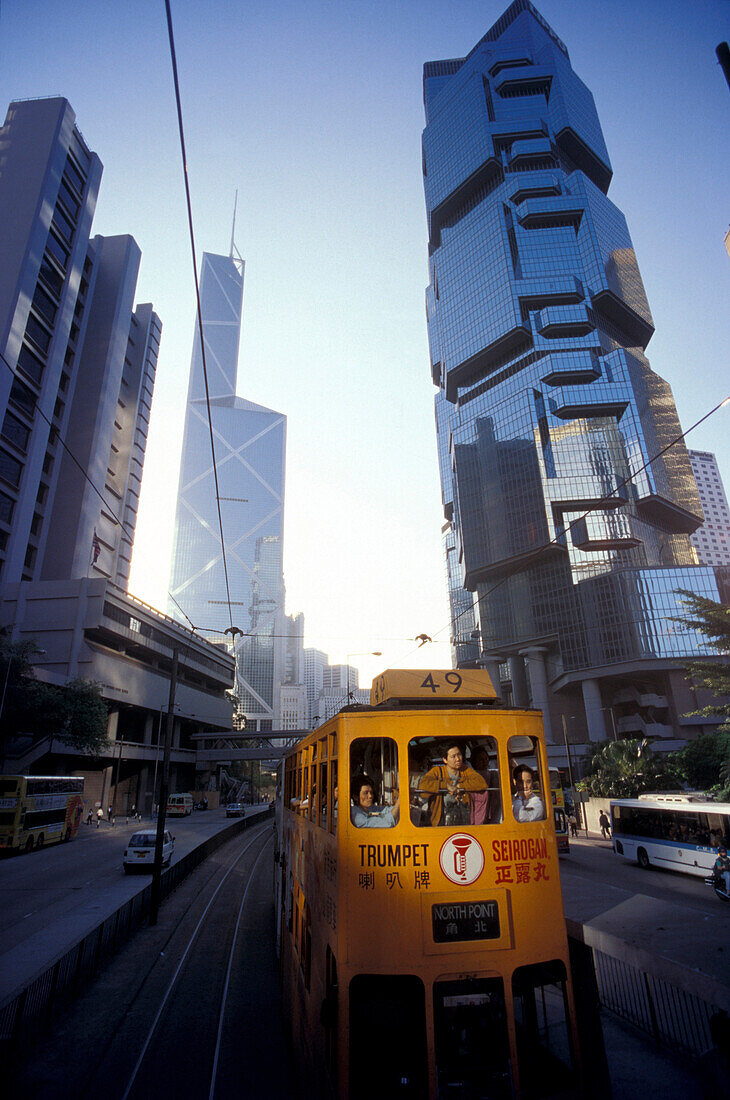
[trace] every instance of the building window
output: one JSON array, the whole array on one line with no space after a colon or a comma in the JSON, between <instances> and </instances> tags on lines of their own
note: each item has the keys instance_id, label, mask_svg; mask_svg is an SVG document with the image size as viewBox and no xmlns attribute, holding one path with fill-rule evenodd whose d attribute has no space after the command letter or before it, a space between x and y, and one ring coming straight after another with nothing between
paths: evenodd
<instances>
[{"instance_id":1,"label":"building window","mask_svg":"<svg viewBox=\"0 0 730 1100\"><path fill-rule=\"evenodd\" d=\"M56 297L60 297L63 286L63 277L56 269L45 255L41 263L40 276L51 291Z\"/></svg>"},{"instance_id":2,"label":"building window","mask_svg":"<svg viewBox=\"0 0 730 1100\"><path fill-rule=\"evenodd\" d=\"M49 233L46 248L47 252L57 261L65 273L68 265L68 252L53 233Z\"/></svg>"},{"instance_id":3,"label":"building window","mask_svg":"<svg viewBox=\"0 0 730 1100\"><path fill-rule=\"evenodd\" d=\"M22 463L16 459L0 447L0 477L14 487L18 487L22 470Z\"/></svg>"},{"instance_id":4,"label":"building window","mask_svg":"<svg viewBox=\"0 0 730 1100\"><path fill-rule=\"evenodd\" d=\"M14 499L9 496L0 490L0 521L9 524L11 521L15 503Z\"/></svg>"},{"instance_id":5,"label":"building window","mask_svg":"<svg viewBox=\"0 0 730 1100\"><path fill-rule=\"evenodd\" d=\"M20 420L7 410L2 426L2 436L19 450L25 452L30 434L30 429Z\"/></svg>"},{"instance_id":6,"label":"building window","mask_svg":"<svg viewBox=\"0 0 730 1100\"><path fill-rule=\"evenodd\" d=\"M27 346L22 344L18 357L18 365L29 377L34 382L39 385L44 368L43 364L39 358L31 352Z\"/></svg>"},{"instance_id":7,"label":"building window","mask_svg":"<svg viewBox=\"0 0 730 1100\"><path fill-rule=\"evenodd\" d=\"M51 335L32 314L29 314L26 326L26 336L30 338L43 353L47 353L51 339Z\"/></svg>"}]
</instances>

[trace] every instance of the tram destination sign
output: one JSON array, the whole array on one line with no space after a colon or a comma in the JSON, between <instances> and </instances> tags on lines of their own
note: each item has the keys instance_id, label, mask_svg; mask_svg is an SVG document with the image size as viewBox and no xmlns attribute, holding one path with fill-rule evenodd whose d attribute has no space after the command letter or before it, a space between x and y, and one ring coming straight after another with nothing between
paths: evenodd
<instances>
[{"instance_id":1,"label":"tram destination sign","mask_svg":"<svg viewBox=\"0 0 730 1100\"><path fill-rule=\"evenodd\" d=\"M436 904L432 906L432 928L434 943L444 943L486 939L498 939L500 935L499 909L497 901L493 900L472 900L461 902Z\"/></svg>"}]
</instances>

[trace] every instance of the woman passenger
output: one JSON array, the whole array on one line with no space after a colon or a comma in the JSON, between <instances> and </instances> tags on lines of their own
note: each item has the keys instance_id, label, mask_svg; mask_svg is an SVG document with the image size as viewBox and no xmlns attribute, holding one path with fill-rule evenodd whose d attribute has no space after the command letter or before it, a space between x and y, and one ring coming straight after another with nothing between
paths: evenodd
<instances>
[{"instance_id":1,"label":"woman passenger","mask_svg":"<svg viewBox=\"0 0 730 1100\"><path fill-rule=\"evenodd\" d=\"M374 805L374 789L373 782L368 776L356 776L351 782L351 795L352 799L351 816L352 823L358 828L387 828L394 827L398 820L399 814L399 799L397 798L393 806L381 805Z\"/></svg>"},{"instance_id":2,"label":"woman passenger","mask_svg":"<svg viewBox=\"0 0 730 1100\"><path fill-rule=\"evenodd\" d=\"M541 820L545 819L545 812L543 804L534 789L534 773L528 765L519 765L514 769L513 776L516 789L516 793L513 799L513 812L516 820L523 823Z\"/></svg>"},{"instance_id":3,"label":"woman passenger","mask_svg":"<svg viewBox=\"0 0 730 1100\"><path fill-rule=\"evenodd\" d=\"M454 741L447 745L442 764L434 766L421 778L418 789L422 793L431 795L429 802L430 822L432 826L441 825L468 825L470 821L469 792L486 792L487 784L485 778L464 762L462 743Z\"/></svg>"}]
</instances>

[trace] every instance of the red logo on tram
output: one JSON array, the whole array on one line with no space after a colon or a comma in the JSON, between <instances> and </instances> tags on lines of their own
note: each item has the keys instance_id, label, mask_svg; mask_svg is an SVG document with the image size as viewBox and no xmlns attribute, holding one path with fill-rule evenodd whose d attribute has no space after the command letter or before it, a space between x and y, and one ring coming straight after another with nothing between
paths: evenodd
<instances>
[{"instance_id":1,"label":"red logo on tram","mask_svg":"<svg viewBox=\"0 0 730 1100\"><path fill-rule=\"evenodd\" d=\"M445 841L441 848L439 858L441 869L446 877L455 884L469 885L477 880L483 869L485 860L484 853L478 841L473 837L467 834L454 834Z\"/></svg>"}]
</instances>

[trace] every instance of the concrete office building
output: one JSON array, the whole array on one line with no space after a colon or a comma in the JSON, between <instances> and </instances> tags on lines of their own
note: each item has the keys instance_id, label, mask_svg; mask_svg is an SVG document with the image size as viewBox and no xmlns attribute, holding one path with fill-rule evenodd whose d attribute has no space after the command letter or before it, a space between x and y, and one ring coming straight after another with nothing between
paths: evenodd
<instances>
[{"instance_id":1,"label":"concrete office building","mask_svg":"<svg viewBox=\"0 0 730 1100\"><path fill-rule=\"evenodd\" d=\"M592 96L571 67L567 48L529 0L516 0L466 57L428 62L424 69L423 169L429 231L428 326L442 488L454 653L460 665L485 664L512 701L542 707L549 742L598 740L618 734L651 736L672 747L703 724L683 716L698 703L681 669L685 658L698 655L700 638L672 621L682 611L677 588L719 599L722 576L697 563L689 537L704 520L690 461L682 442L647 465L681 430L669 384L653 371L644 353L654 329L626 220L607 196L612 171Z\"/></svg>"},{"instance_id":2,"label":"concrete office building","mask_svg":"<svg viewBox=\"0 0 730 1100\"><path fill-rule=\"evenodd\" d=\"M705 520L703 524L693 533L691 540L698 556L699 563L703 565L727 566L730 562L730 511L726 494L715 455L709 452L690 450L689 455Z\"/></svg>"},{"instance_id":3,"label":"concrete office building","mask_svg":"<svg viewBox=\"0 0 730 1100\"><path fill-rule=\"evenodd\" d=\"M188 763L195 760L187 736L201 726L230 727L231 707L224 693L232 684L233 660L201 640L194 644L176 624L126 593L161 326L152 306L133 304L141 254L132 236L90 237L102 169L101 161L83 140L70 104L63 98L11 102L0 136L0 219L3 229L3 263L0 269L0 627L13 641L34 640L43 651L34 662L37 676L59 686L78 676L98 682L109 708L109 746L98 763L82 763L92 791L108 757L150 761L156 756L150 740L168 696L172 651L186 649L176 712L176 742ZM14 766L54 769L74 763L56 737L18 748ZM134 773L134 795L152 797L139 766ZM195 771L193 762L185 778L192 785Z\"/></svg>"},{"instance_id":4,"label":"concrete office building","mask_svg":"<svg viewBox=\"0 0 730 1100\"><path fill-rule=\"evenodd\" d=\"M283 504L284 500L286 416L236 396L244 272L244 263L232 249L228 256L203 253L200 289L211 418L216 451L214 464L211 449L200 334L196 326L190 373L172 559L169 613L180 620L182 611L205 637L221 642L232 625L237 631L235 644L237 709L241 723L255 731L276 728L279 693L284 674ZM216 473L226 548L228 587L227 593L216 497ZM233 624L227 601L230 594Z\"/></svg>"}]
</instances>

